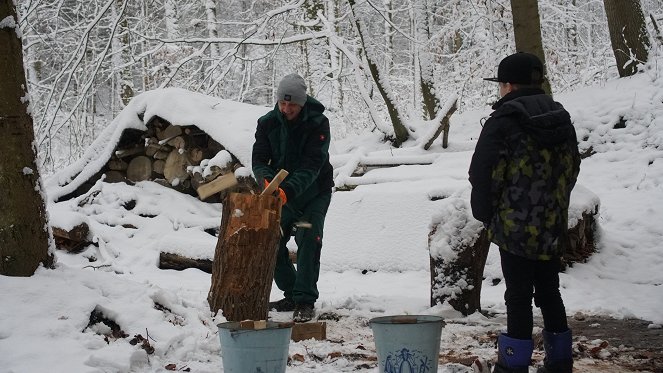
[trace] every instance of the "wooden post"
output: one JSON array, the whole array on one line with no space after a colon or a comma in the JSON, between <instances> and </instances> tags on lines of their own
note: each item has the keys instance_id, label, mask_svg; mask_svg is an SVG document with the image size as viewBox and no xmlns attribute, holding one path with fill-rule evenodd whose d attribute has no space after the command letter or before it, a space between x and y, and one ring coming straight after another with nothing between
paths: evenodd
<instances>
[{"instance_id":1,"label":"wooden post","mask_svg":"<svg viewBox=\"0 0 663 373\"><path fill-rule=\"evenodd\" d=\"M280 232L281 203L279 198L271 195L260 195L229 193L224 200L222 220L212 270L212 280L208 298L211 311L215 314L220 310L228 321L257 320L264 320L268 318L268 305L273 278Z\"/></svg>"}]
</instances>

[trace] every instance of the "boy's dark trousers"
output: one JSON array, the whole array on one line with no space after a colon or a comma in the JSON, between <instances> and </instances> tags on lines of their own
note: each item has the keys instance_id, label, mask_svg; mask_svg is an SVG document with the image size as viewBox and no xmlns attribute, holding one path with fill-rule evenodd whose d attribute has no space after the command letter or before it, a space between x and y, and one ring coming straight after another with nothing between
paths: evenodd
<instances>
[{"instance_id":1,"label":"boy's dark trousers","mask_svg":"<svg viewBox=\"0 0 663 373\"><path fill-rule=\"evenodd\" d=\"M544 329L553 333L561 333L568 330L565 308L559 290L559 282L560 258L549 260L533 260L512 254L504 250L500 249L502 271L506 285L505 299L507 310L507 332L510 337L518 339L531 339L533 327L532 298L541 310L544 322Z\"/></svg>"}]
</instances>

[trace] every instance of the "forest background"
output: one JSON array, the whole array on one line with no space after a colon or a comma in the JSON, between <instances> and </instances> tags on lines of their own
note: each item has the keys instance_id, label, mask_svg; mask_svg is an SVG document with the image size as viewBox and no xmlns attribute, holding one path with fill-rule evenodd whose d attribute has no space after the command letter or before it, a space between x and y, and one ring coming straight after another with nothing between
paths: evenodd
<instances>
[{"instance_id":1,"label":"forest background","mask_svg":"<svg viewBox=\"0 0 663 373\"><path fill-rule=\"evenodd\" d=\"M606 9L613 5L641 8L640 20L647 28L641 30L649 48L660 49L661 34L658 25L663 23L663 3L659 0L624 1L570 0L346 0L295 1L199 0L184 3L176 0L30 0L17 3L24 49L24 62L31 101L39 163L46 175L74 161L133 96L145 91L172 86L246 103L271 107L278 79L291 72L299 72L307 81L309 93L327 106L334 138L340 139L370 129L383 132L386 140L398 145L417 127L410 123L435 119L440 108L448 108L455 99L459 112L488 105L497 99L496 87L481 80L495 74L498 60L515 51L513 7L537 6L547 72L554 94L604 82L621 74L611 42ZM635 46L627 45L627 64L637 65ZM400 129L394 123L405 124Z\"/></svg>"}]
</instances>

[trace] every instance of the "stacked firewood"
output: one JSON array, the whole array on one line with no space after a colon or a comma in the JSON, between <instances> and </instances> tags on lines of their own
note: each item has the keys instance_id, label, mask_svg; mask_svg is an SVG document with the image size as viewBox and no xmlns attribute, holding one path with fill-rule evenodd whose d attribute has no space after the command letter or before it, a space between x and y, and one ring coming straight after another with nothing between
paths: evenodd
<instances>
[{"instance_id":1,"label":"stacked firewood","mask_svg":"<svg viewBox=\"0 0 663 373\"><path fill-rule=\"evenodd\" d=\"M202 130L195 126L181 126L170 123L159 117L155 117L146 124L147 132L128 128L124 131L114 153L102 171L105 175L105 182L126 182L130 183L151 180L210 202L219 201L227 191L256 192L258 186L250 176L235 178L233 173L243 165L219 143Z\"/></svg>"}]
</instances>

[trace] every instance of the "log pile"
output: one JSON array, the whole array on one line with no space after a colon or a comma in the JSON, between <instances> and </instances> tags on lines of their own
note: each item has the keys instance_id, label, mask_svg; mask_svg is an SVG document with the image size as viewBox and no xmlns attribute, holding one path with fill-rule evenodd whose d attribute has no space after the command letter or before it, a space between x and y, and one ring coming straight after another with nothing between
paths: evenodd
<instances>
[{"instance_id":1,"label":"log pile","mask_svg":"<svg viewBox=\"0 0 663 373\"><path fill-rule=\"evenodd\" d=\"M208 202L219 202L228 191L256 193L259 189L252 177L240 177L236 179L232 176L237 169L243 166L238 159L205 132L194 125L182 126L170 123L159 117L155 117L146 124L147 130L128 129L124 131L112 156L99 173L71 195L64 197L66 199L83 194L101 177L105 175L104 181L112 183L117 182L135 183L141 181L150 180L200 198ZM207 186L206 192L203 196L198 191ZM216 180L226 175L224 182ZM214 185L208 185L216 181Z\"/></svg>"}]
</instances>

